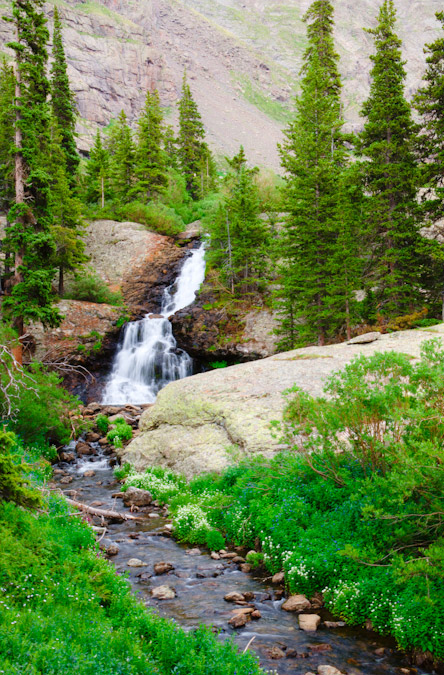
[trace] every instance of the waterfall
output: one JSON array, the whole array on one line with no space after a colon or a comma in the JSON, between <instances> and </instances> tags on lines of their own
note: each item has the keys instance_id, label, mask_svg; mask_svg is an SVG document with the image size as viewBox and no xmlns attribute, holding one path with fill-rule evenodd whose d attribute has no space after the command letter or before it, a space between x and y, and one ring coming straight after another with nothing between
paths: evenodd
<instances>
[{"instance_id":1,"label":"waterfall","mask_svg":"<svg viewBox=\"0 0 444 675\"><path fill-rule=\"evenodd\" d=\"M122 342L115 357L111 374L105 388L102 403L110 405L153 403L159 390L172 381L192 375L192 358L185 352L177 348L168 317L192 303L205 277L204 244L198 248L194 250L186 260L175 283L164 291L160 313L154 319L148 315L142 320L130 323L126 326Z\"/></svg>"}]
</instances>

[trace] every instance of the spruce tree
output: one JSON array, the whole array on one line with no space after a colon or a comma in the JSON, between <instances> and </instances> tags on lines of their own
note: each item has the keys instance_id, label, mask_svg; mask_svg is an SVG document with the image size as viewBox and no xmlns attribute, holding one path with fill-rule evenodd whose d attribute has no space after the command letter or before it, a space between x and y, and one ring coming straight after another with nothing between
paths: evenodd
<instances>
[{"instance_id":1,"label":"spruce tree","mask_svg":"<svg viewBox=\"0 0 444 675\"><path fill-rule=\"evenodd\" d=\"M110 158L107 149L104 147L100 131L97 131L94 144L90 152L90 156L86 168L87 185L86 186L86 198L88 202L98 202L102 209L104 208L106 199L109 195L110 191L109 183L110 165Z\"/></svg>"},{"instance_id":2,"label":"spruce tree","mask_svg":"<svg viewBox=\"0 0 444 675\"><path fill-rule=\"evenodd\" d=\"M239 152L233 159L228 160L231 170L225 180L224 190L225 195L216 213L207 218L207 226L210 236L210 245L207 257L210 264L220 270L222 278L232 293L239 296L255 291L263 283L267 257L268 233L267 224L259 217L260 207L257 187L254 181L257 169L249 169L246 164L246 158L242 145Z\"/></svg>"},{"instance_id":3,"label":"spruce tree","mask_svg":"<svg viewBox=\"0 0 444 675\"><path fill-rule=\"evenodd\" d=\"M45 325L56 325L61 318L53 305L53 296L51 284L54 273L52 262L54 243L51 229L52 223L50 183L51 179L47 169L49 140L49 108L48 104L49 84L46 74L48 33L43 8L43 0L18 0L12 2L12 20L16 29L16 41L8 45L15 51L16 65L15 128L15 203L9 212L6 245L14 257L14 271L9 294L2 302L2 314L7 319L11 319L20 337L24 334L24 322L40 320Z\"/></svg>"},{"instance_id":4,"label":"spruce tree","mask_svg":"<svg viewBox=\"0 0 444 675\"><path fill-rule=\"evenodd\" d=\"M134 193L140 195L147 201L156 198L165 188L168 182L166 170L167 159L163 147L163 116L160 106L160 101L158 91L148 92L144 108L138 122L138 137L136 151L136 182Z\"/></svg>"},{"instance_id":5,"label":"spruce tree","mask_svg":"<svg viewBox=\"0 0 444 675\"><path fill-rule=\"evenodd\" d=\"M111 159L110 166L110 175L112 192L115 199L124 204L129 202L133 191L135 176L135 149L131 130L128 124L125 112L122 110L117 121L117 124L113 127L110 138Z\"/></svg>"},{"instance_id":6,"label":"spruce tree","mask_svg":"<svg viewBox=\"0 0 444 675\"><path fill-rule=\"evenodd\" d=\"M421 117L421 132L418 139L419 156L422 163L422 176L423 184L431 189L426 192L425 211L432 221L442 218L444 199L444 33L437 40L425 46L427 68L424 77L425 84L418 91L414 99L414 105ZM444 31L444 12L437 12L436 16Z\"/></svg>"},{"instance_id":7,"label":"spruce tree","mask_svg":"<svg viewBox=\"0 0 444 675\"><path fill-rule=\"evenodd\" d=\"M191 92L185 73L184 73L181 98L179 102L179 133L178 140L180 168L185 177L187 191L194 200L204 195L205 191L211 186L211 178L214 174L214 167L209 149L204 140L205 136L204 129L198 109Z\"/></svg>"},{"instance_id":8,"label":"spruce tree","mask_svg":"<svg viewBox=\"0 0 444 675\"><path fill-rule=\"evenodd\" d=\"M14 106L15 84L15 79L12 66L9 66L5 58L3 58L0 73L0 209L6 211L10 208L14 200L15 191L14 180L14 129L15 111Z\"/></svg>"},{"instance_id":9,"label":"spruce tree","mask_svg":"<svg viewBox=\"0 0 444 675\"><path fill-rule=\"evenodd\" d=\"M57 6L54 11L53 51L52 49L53 61L51 68L51 95L52 113L57 121L61 136L61 144L66 156L66 162L67 174L71 185L75 185L80 160L75 143L76 107L73 94L71 90L67 70L67 65L62 36L62 27Z\"/></svg>"},{"instance_id":10,"label":"spruce tree","mask_svg":"<svg viewBox=\"0 0 444 675\"><path fill-rule=\"evenodd\" d=\"M52 120L49 170L51 175L51 208L54 220L52 230L56 246L53 262L59 271L58 292L61 297L64 292L64 280L65 272L77 270L87 259L85 252L85 244L83 240L84 230L81 212L82 208L80 201L73 193L67 173L66 156L62 142L63 137L56 120Z\"/></svg>"},{"instance_id":11,"label":"spruce tree","mask_svg":"<svg viewBox=\"0 0 444 675\"><path fill-rule=\"evenodd\" d=\"M286 131L286 141L280 149L282 164L286 171L285 201L288 214L281 236L279 257L282 261L280 267L281 288L278 292L277 308L280 314L280 347L285 349L316 341L322 345L351 323L350 313L355 279L350 262L356 255L356 248L350 236L345 237L350 248L344 246L344 228L349 229L349 222L345 223L341 211L341 177L348 161L341 133L342 123L340 93L341 89L332 34L333 26L331 1L317 0L310 8L305 18L308 23L309 46L305 53L302 74L301 93L296 102L295 118Z\"/></svg>"},{"instance_id":12,"label":"spruce tree","mask_svg":"<svg viewBox=\"0 0 444 675\"><path fill-rule=\"evenodd\" d=\"M166 156L166 163L167 167L176 170L178 169L178 154L177 139L175 135L173 127L169 125L165 127L164 134L164 149Z\"/></svg>"},{"instance_id":13,"label":"spruce tree","mask_svg":"<svg viewBox=\"0 0 444 675\"><path fill-rule=\"evenodd\" d=\"M412 119L411 109L404 95L405 72L401 52L401 41L394 32L396 17L393 0L384 0L380 8L377 27L368 31L374 38L376 52L371 57L373 63L370 94L362 109L362 114L366 119L358 144L359 154L366 159L361 165L365 191L368 196L368 246L372 256L370 273L373 286L377 287L376 296L382 315L391 316L412 311L420 296L421 263L418 257L420 238L418 227L418 208L416 200L418 177L413 147L415 136L415 126Z\"/></svg>"}]
</instances>

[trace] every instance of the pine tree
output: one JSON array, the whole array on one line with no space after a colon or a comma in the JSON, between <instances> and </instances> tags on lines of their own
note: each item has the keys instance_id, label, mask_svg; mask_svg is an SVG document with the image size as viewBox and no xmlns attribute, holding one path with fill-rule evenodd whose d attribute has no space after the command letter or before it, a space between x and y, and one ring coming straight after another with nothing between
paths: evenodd
<instances>
[{"instance_id":1,"label":"pine tree","mask_svg":"<svg viewBox=\"0 0 444 675\"><path fill-rule=\"evenodd\" d=\"M296 102L295 118L286 131L286 143L280 148L282 164L286 171L285 201L288 214L281 237L279 257L283 260L280 267L281 283L277 304L281 317L279 330L282 348L293 348L296 344L317 341L321 346L328 339L336 336L346 326L350 327L354 277L350 260L356 256L356 248L345 233L350 227L349 218L346 223L341 211L341 177L348 161L341 133L342 121L341 117L340 84L332 35L333 28L331 3L327 0L313 2L307 14L309 46L305 53L302 74L301 93ZM345 248L344 237L351 248Z\"/></svg>"},{"instance_id":2,"label":"pine tree","mask_svg":"<svg viewBox=\"0 0 444 675\"><path fill-rule=\"evenodd\" d=\"M0 209L4 211L8 210L11 206L14 200L15 189L14 182L14 128L15 112L14 108L15 80L14 74L12 66L9 66L5 58L3 58L0 73Z\"/></svg>"},{"instance_id":3,"label":"pine tree","mask_svg":"<svg viewBox=\"0 0 444 675\"><path fill-rule=\"evenodd\" d=\"M50 161L49 170L52 178L51 191L51 205L54 221L52 230L56 246L54 257L54 264L59 270L58 292L61 297L64 292L64 276L66 271L74 271L87 261L87 256L85 255L84 230L81 212L82 208L80 201L73 193L67 173L66 156L62 142L63 137L56 120L53 118L51 132Z\"/></svg>"},{"instance_id":4,"label":"pine tree","mask_svg":"<svg viewBox=\"0 0 444 675\"><path fill-rule=\"evenodd\" d=\"M186 73L184 73L181 98L179 102L179 135L178 139L180 168L185 177L187 190L192 198L196 199L200 196L204 196L206 190L211 187L211 178L214 174L214 168L209 149L204 140L205 135L201 117L187 81Z\"/></svg>"},{"instance_id":5,"label":"pine tree","mask_svg":"<svg viewBox=\"0 0 444 675\"><path fill-rule=\"evenodd\" d=\"M414 99L414 104L422 119L421 132L418 140L419 156L422 162L422 175L424 184L431 188L426 194L425 211L433 221L442 218L444 199L444 37L442 33L439 39L425 47L427 68L424 77L425 85L419 89ZM444 12L437 12L436 16L444 31Z\"/></svg>"},{"instance_id":6,"label":"pine tree","mask_svg":"<svg viewBox=\"0 0 444 675\"><path fill-rule=\"evenodd\" d=\"M62 27L57 6L54 10L53 57L53 63L51 67L51 95L52 113L57 121L61 136L61 144L66 156L67 174L71 185L75 185L80 160L75 143L76 107L73 94L71 90L67 70L67 65L62 36Z\"/></svg>"},{"instance_id":7,"label":"pine tree","mask_svg":"<svg viewBox=\"0 0 444 675\"><path fill-rule=\"evenodd\" d=\"M266 261L266 252L268 241L268 231L267 224L259 218L260 208L258 193L254 180L257 169L249 169L246 164L246 158L242 145L239 152L233 159L228 160L231 170L225 180L225 196L216 213L211 215L206 221L211 240L207 257L210 264L220 270L222 278L232 293L241 296L249 292L253 292L263 283Z\"/></svg>"},{"instance_id":8,"label":"pine tree","mask_svg":"<svg viewBox=\"0 0 444 675\"><path fill-rule=\"evenodd\" d=\"M52 222L50 185L51 181L47 168L49 140L49 109L48 102L49 85L46 75L48 31L43 10L43 0L18 0L12 2L12 20L16 29L16 41L8 45L15 51L16 69L15 170L15 205L9 210L6 246L14 254L14 274L11 280L11 291L2 304L3 317L11 319L21 338L23 334L25 321L41 320L44 325L56 325L61 318L54 306L51 284L54 273L52 262L54 243L51 230ZM16 356L21 359L21 351Z\"/></svg>"},{"instance_id":9,"label":"pine tree","mask_svg":"<svg viewBox=\"0 0 444 675\"><path fill-rule=\"evenodd\" d=\"M382 315L391 316L412 310L419 297L421 266L417 253L420 242L417 219L418 209L416 200L418 177L413 149L415 130L410 107L404 96L405 72L401 54L401 42L394 31L396 16L393 0L384 0L380 9L377 27L367 31L374 37L376 52L371 58L373 62L370 94L362 109L362 115L367 118L359 139L358 150L365 160L361 165L365 191L368 196L368 245L372 255L371 283L378 288L376 296Z\"/></svg>"},{"instance_id":10,"label":"pine tree","mask_svg":"<svg viewBox=\"0 0 444 675\"><path fill-rule=\"evenodd\" d=\"M169 125L165 127L163 139L164 141L164 149L166 156L166 162L167 168L170 168L176 170L178 169L178 154L177 139L175 135L173 127Z\"/></svg>"},{"instance_id":11,"label":"pine tree","mask_svg":"<svg viewBox=\"0 0 444 675\"><path fill-rule=\"evenodd\" d=\"M124 204L129 202L134 185L135 175L135 149L131 130L128 124L125 112L122 110L120 114L116 125L113 127L110 138L111 159L110 170L111 186L114 198Z\"/></svg>"},{"instance_id":12,"label":"pine tree","mask_svg":"<svg viewBox=\"0 0 444 675\"><path fill-rule=\"evenodd\" d=\"M102 209L105 207L105 200L109 194L109 185L110 163L109 154L103 144L100 131L97 131L94 144L90 152L90 156L86 168L87 183L86 190L86 198L88 202L98 202Z\"/></svg>"},{"instance_id":13,"label":"pine tree","mask_svg":"<svg viewBox=\"0 0 444 675\"><path fill-rule=\"evenodd\" d=\"M160 101L158 91L148 92L144 108L138 122L138 139L136 151L136 183L134 191L148 201L158 196L165 188L168 182L166 171L167 158L163 148L163 116L160 106Z\"/></svg>"}]
</instances>

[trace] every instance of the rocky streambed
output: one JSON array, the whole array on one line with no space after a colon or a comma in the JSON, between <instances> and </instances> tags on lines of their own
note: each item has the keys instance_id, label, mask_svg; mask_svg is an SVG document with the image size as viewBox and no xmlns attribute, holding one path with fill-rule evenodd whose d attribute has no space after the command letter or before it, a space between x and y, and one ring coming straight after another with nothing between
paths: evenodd
<instances>
[{"instance_id":1,"label":"rocky streambed","mask_svg":"<svg viewBox=\"0 0 444 675\"><path fill-rule=\"evenodd\" d=\"M243 549L215 552L192 548L177 543L172 536L172 525L168 515L168 508L150 500L124 498L111 466L117 462L113 452L103 441L90 434L88 438L65 449L64 460L55 468L54 489L61 489L69 498L90 506L95 510L114 511L137 518L125 521L94 515L88 517L96 531L99 545L119 574L126 575L136 595L147 607L175 621L186 630L194 630L199 624L213 625L221 640L233 639L240 650L249 649L257 653L263 667L281 674L356 675L411 675L425 671L410 667L407 658L395 650L393 642L368 631L348 627L330 615L322 606L322 597L286 599L282 576L268 577L264 571L249 570ZM142 410L128 407L119 412L136 420ZM307 628L316 626L317 630L303 630Z\"/></svg>"}]
</instances>

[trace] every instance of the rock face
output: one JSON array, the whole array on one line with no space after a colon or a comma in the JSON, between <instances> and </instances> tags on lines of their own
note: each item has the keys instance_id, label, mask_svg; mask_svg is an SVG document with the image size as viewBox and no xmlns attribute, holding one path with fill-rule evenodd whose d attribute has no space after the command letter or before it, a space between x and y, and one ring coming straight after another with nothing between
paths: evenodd
<instances>
[{"instance_id":1,"label":"rock face","mask_svg":"<svg viewBox=\"0 0 444 675\"><path fill-rule=\"evenodd\" d=\"M312 395L321 395L326 377L340 369L354 357L360 354L372 355L376 352L393 351L403 352L413 357L419 357L421 343L430 338L444 336L444 323L425 331L412 330L384 335L377 341L369 344L349 345L345 343L323 347L310 347L279 354L260 361L247 363L196 375L170 384L160 392L156 403L142 414L140 425L140 435L120 452L124 462L131 462L139 471L150 465L163 465L190 477L204 471L220 471L232 462L235 457L262 453L268 456L282 448L277 437L271 435L270 422L281 418L285 403L282 392L295 384Z\"/></svg>"},{"instance_id":2,"label":"rock face","mask_svg":"<svg viewBox=\"0 0 444 675\"><path fill-rule=\"evenodd\" d=\"M178 99L183 72L186 68L212 147L223 154L234 154L242 143L251 162L277 169L281 168L275 143L282 140L281 128L287 116L306 43L303 16L312 0L298 0L293 3L280 3L275 0L100 0L85 3L78 0L66 0L58 4L64 26L64 36L71 80L80 114L80 147L85 150L89 147L96 128L104 127L124 109L133 125L142 106L147 90L158 88L163 106L172 108ZM345 82L346 118L354 125L359 124L359 110L368 90L369 54L371 50L371 38L361 28L374 26L380 0L361 0L358 12L352 0L335 3L336 40ZM442 8L441 0L398 0L399 32L403 41L408 73L407 90L410 95L421 81L424 63L423 45L434 39L439 30L434 13ZM2 47L11 39L11 27L2 21L0 40ZM46 4L47 15L52 22L54 0Z\"/></svg>"}]
</instances>

